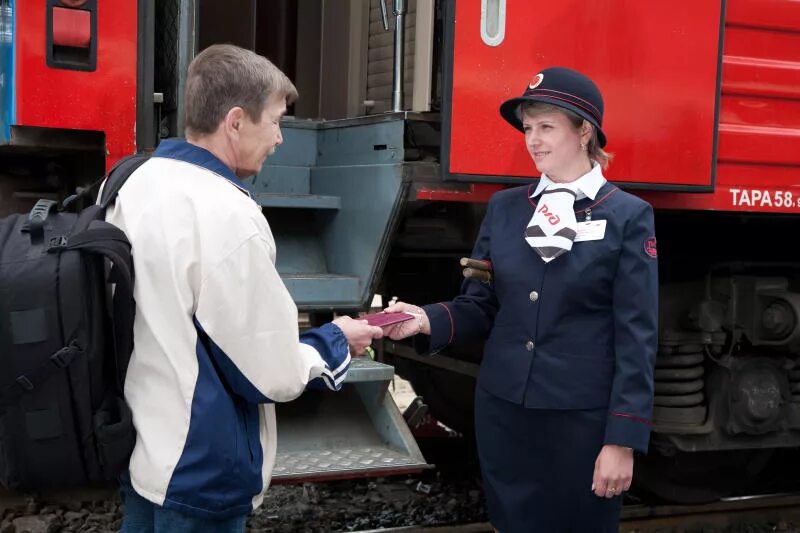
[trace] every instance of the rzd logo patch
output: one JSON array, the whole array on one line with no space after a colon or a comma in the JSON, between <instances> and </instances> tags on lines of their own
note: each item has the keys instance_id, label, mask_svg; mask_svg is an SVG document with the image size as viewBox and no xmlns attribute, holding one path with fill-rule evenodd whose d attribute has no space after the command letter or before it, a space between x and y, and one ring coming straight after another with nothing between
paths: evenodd
<instances>
[{"instance_id":1,"label":"rzd logo patch","mask_svg":"<svg viewBox=\"0 0 800 533\"><path fill-rule=\"evenodd\" d=\"M655 237L651 237L646 239L644 243L644 249L647 255L654 259L657 258L657 241Z\"/></svg>"}]
</instances>

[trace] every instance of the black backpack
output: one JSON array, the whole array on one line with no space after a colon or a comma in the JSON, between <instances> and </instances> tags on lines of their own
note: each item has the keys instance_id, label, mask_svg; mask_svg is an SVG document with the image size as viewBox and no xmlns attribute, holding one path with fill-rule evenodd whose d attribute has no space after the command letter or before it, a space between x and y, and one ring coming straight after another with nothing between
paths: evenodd
<instances>
[{"instance_id":1,"label":"black backpack","mask_svg":"<svg viewBox=\"0 0 800 533\"><path fill-rule=\"evenodd\" d=\"M140 154L121 160L109 173L100 203L75 214L60 211L53 200L39 200L29 214L15 214L0 220L0 483L8 489L30 491L65 488L112 479L126 469L136 439L130 411L123 398L124 377L133 346L134 276L130 244L122 231L104 220L106 210L129 175L148 158ZM90 188L67 200L89 195Z\"/></svg>"}]
</instances>

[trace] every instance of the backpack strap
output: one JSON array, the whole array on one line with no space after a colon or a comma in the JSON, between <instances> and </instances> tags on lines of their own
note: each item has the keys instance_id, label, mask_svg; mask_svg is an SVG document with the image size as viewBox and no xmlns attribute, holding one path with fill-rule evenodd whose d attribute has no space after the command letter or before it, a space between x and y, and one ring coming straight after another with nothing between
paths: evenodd
<instances>
[{"instance_id":1,"label":"backpack strap","mask_svg":"<svg viewBox=\"0 0 800 533\"><path fill-rule=\"evenodd\" d=\"M109 172L102 193L100 200L97 204L91 205L81 211L80 212L76 221L71 230L72 235L75 235L86 230L95 220L105 220L105 212L107 208L116 198L119 191L133 172L149 159L149 154L137 154L125 157L118 161ZM69 242L73 242L72 237Z\"/></svg>"},{"instance_id":2,"label":"backpack strap","mask_svg":"<svg viewBox=\"0 0 800 533\"><path fill-rule=\"evenodd\" d=\"M137 169L150 158L150 154L136 154L120 159L112 168L109 172L104 185L99 205L105 210L115 199L119 191L133 172Z\"/></svg>"},{"instance_id":3,"label":"backpack strap","mask_svg":"<svg viewBox=\"0 0 800 533\"><path fill-rule=\"evenodd\" d=\"M18 376L11 382L0 388L0 412L5 407L15 403L19 397L33 390L51 377L51 375L65 368L79 355L84 351L74 341L69 345L57 351L50 356L40 365L28 373Z\"/></svg>"},{"instance_id":4,"label":"backpack strap","mask_svg":"<svg viewBox=\"0 0 800 533\"><path fill-rule=\"evenodd\" d=\"M146 154L135 154L133 155L124 157L118 161L111 169L106 176L104 176L95 182L87 186L80 186L76 188L75 193L69 196L61 203L60 210L64 210L77 200L88 197L105 181L110 178L112 174L116 173L118 168L122 171L121 180L122 183L113 191L112 202L119 189L129 176L134 171L145 161L150 157ZM106 196L104 191L103 198Z\"/></svg>"},{"instance_id":5,"label":"backpack strap","mask_svg":"<svg viewBox=\"0 0 800 533\"><path fill-rule=\"evenodd\" d=\"M90 225L87 229L73 234L69 237L66 245L52 248L48 251L74 250L97 255L105 258L113 264L109 276L109 282L115 284L112 306L112 320L114 331L114 352L116 385L119 393L123 392L124 380L133 346L133 336L132 327L135 311L135 306L133 297L134 277L133 261L128 240L123 231L111 225L100 222Z\"/></svg>"}]
</instances>

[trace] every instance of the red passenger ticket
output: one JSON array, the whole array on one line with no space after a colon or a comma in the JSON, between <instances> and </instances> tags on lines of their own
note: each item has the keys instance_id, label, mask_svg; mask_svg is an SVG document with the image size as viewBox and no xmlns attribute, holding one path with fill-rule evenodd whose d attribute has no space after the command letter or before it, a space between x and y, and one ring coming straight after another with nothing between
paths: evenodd
<instances>
[{"instance_id":1,"label":"red passenger ticket","mask_svg":"<svg viewBox=\"0 0 800 533\"><path fill-rule=\"evenodd\" d=\"M414 315L403 312L395 312L393 313L376 313L370 314L360 317L360 319L365 320L371 325L376 326L383 327L402 322L415 318Z\"/></svg>"}]
</instances>

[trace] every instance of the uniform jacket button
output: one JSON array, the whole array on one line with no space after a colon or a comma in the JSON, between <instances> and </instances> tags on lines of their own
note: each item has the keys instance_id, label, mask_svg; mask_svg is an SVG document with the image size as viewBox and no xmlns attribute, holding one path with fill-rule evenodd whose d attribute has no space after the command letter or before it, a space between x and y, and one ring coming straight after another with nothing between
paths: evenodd
<instances>
[{"instance_id":1,"label":"uniform jacket button","mask_svg":"<svg viewBox=\"0 0 800 533\"><path fill-rule=\"evenodd\" d=\"M526 346L527 351L533 351L535 345L533 341L528 341L525 346Z\"/></svg>"},{"instance_id":2,"label":"uniform jacket button","mask_svg":"<svg viewBox=\"0 0 800 533\"><path fill-rule=\"evenodd\" d=\"M529 297L532 302L536 302L537 301L539 297L538 292L534 291L532 291L531 293L530 291Z\"/></svg>"}]
</instances>

